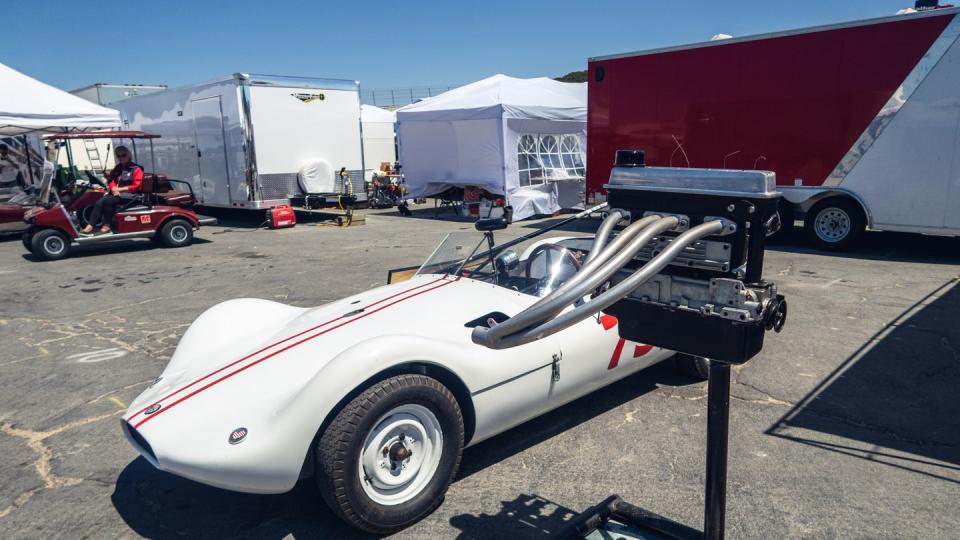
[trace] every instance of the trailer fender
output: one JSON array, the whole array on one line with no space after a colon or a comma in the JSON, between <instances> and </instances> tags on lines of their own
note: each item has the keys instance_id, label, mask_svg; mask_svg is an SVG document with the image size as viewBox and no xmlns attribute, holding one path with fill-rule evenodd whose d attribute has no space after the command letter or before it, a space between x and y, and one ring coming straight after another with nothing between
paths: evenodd
<instances>
[{"instance_id":1,"label":"trailer fender","mask_svg":"<svg viewBox=\"0 0 960 540\"><path fill-rule=\"evenodd\" d=\"M832 197L842 197L853 201L861 208L866 219L866 226L873 227L873 218L869 208L861 197L852 191L837 187L818 187L778 186L783 195L783 200L793 204L797 216L799 217L806 213L819 202Z\"/></svg>"}]
</instances>

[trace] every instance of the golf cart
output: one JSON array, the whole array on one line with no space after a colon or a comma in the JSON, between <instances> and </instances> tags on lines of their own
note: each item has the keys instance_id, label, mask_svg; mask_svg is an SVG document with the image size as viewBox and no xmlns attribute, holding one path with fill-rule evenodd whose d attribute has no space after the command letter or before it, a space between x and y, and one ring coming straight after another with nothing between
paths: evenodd
<instances>
[{"instance_id":1,"label":"golf cart","mask_svg":"<svg viewBox=\"0 0 960 540\"><path fill-rule=\"evenodd\" d=\"M136 198L119 207L112 228L117 232L92 236L80 236L80 229L87 224L94 204L106 194L106 182L91 171L83 171L82 177L74 162L69 142L73 139L130 139L132 151L136 160L136 140L149 140L152 170L155 170L152 139L160 136L133 131L115 131L83 134L66 133L49 136L53 141L66 141L57 150L66 149L68 166L55 169L51 163L45 164L44 173L34 206L25 211L22 218L27 227L23 236L23 244L34 255L45 260L53 260L67 257L72 247L88 244L108 242L138 238L150 238L168 247L181 247L191 244L194 231L202 225L213 225L217 219L199 216L192 209L195 198L191 185L186 181L168 179L153 173L145 173L141 189ZM172 184L182 184L188 191L178 191L171 188ZM55 181L60 189L54 189Z\"/></svg>"},{"instance_id":2,"label":"golf cart","mask_svg":"<svg viewBox=\"0 0 960 540\"><path fill-rule=\"evenodd\" d=\"M51 185L68 213L75 213L81 228L87 224L94 205L106 192L106 161L100 157L98 141L106 140L107 154L113 140L128 140L133 152L136 157L137 140L149 140L152 155L152 140L160 136L136 131L102 131L85 133L63 133L46 136L47 143L55 146L57 152ZM24 218L26 212L40 203L40 187L31 185L28 189L0 205L0 231L7 232L25 231L29 227ZM156 183L153 194L163 205L191 207L195 201L191 190L181 191L172 189L171 184L183 184L189 188L189 183L170 179L158 174L155 178ZM87 155L84 163L74 157L72 141L82 140ZM78 160L88 168L78 167ZM100 164L100 172L92 170Z\"/></svg>"}]
</instances>

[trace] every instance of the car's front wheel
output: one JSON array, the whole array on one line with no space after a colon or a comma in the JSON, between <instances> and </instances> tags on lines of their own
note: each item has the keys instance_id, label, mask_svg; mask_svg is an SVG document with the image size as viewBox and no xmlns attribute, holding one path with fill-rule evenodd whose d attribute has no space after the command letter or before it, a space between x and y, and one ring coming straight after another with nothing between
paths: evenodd
<instances>
[{"instance_id":1,"label":"car's front wheel","mask_svg":"<svg viewBox=\"0 0 960 540\"><path fill-rule=\"evenodd\" d=\"M464 425L461 410L453 394L437 380L423 375L407 374L389 378L368 388L342 408L321 435L316 446L316 480L324 500L339 517L354 527L375 534L389 534L415 523L438 507L458 468L464 443Z\"/></svg>"}]
</instances>

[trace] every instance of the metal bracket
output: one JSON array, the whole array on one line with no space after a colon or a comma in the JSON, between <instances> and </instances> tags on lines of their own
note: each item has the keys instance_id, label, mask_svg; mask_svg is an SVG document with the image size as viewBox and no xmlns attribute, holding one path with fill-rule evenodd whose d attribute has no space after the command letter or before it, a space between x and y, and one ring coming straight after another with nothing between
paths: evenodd
<instances>
[{"instance_id":1,"label":"metal bracket","mask_svg":"<svg viewBox=\"0 0 960 540\"><path fill-rule=\"evenodd\" d=\"M720 221L723 226L723 231L717 234L719 236L723 236L735 233L737 230L737 224L733 221L729 219L721 217L713 216L705 216L703 221L704 223L712 221Z\"/></svg>"},{"instance_id":2,"label":"metal bracket","mask_svg":"<svg viewBox=\"0 0 960 540\"><path fill-rule=\"evenodd\" d=\"M690 217L684 214L649 211L643 212L643 217L647 217L651 215L658 215L665 218L668 217L675 217L678 221L678 225L670 230L677 232L684 232L690 228Z\"/></svg>"},{"instance_id":3,"label":"metal bracket","mask_svg":"<svg viewBox=\"0 0 960 540\"><path fill-rule=\"evenodd\" d=\"M552 382L558 382L560 378L560 371L559 362L562 358L562 353L552 355L552 362L551 366L552 370Z\"/></svg>"}]
</instances>

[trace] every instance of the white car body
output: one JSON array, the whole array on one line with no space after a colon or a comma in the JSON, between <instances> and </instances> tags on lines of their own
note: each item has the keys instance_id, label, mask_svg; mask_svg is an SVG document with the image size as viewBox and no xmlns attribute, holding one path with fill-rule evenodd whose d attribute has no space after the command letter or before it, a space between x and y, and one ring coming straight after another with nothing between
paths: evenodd
<instances>
[{"instance_id":1,"label":"white car body","mask_svg":"<svg viewBox=\"0 0 960 540\"><path fill-rule=\"evenodd\" d=\"M673 353L619 338L614 317L602 314L530 344L496 351L472 343L467 322L497 311L512 316L537 301L538 297L471 278L432 274L415 276L408 281L381 287L315 308L299 308L260 299L233 299L210 308L186 331L171 361L156 383L135 400L122 420L127 439L154 467L213 486L249 493L278 493L290 490L302 475L318 431L346 400L382 372L427 369L444 375L443 381L454 392L464 413L468 446L481 441L667 358ZM231 444L231 434L243 428L241 443Z\"/></svg>"}]
</instances>

